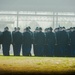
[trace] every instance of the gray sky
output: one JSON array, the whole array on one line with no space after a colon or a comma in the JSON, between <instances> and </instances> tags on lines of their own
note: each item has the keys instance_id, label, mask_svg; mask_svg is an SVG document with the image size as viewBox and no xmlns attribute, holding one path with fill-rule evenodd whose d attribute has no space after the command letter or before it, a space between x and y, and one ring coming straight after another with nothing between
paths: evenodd
<instances>
[{"instance_id":1,"label":"gray sky","mask_svg":"<svg viewBox=\"0 0 75 75\"><path fill-rule=\"evenodd\" d=\"M18 10L21 11L19 10L28 11L30 10L31 11L58 11L56 12L61 11L70 11L74 12L75 10L75 0L0 0L0 10Z\"/></svg>"}]
</instances>

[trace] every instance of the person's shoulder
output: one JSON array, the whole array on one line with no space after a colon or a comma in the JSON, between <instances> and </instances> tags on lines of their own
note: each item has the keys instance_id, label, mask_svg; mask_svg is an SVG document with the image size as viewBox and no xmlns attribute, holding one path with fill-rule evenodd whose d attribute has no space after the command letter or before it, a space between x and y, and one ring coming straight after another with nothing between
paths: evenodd
<instances>
[{"instance_id":1,"label":"person's shoulder","mask_svg":"<svg viewBox=\"0 0 75 75\"><path fill-rule=\"evenodd\" d=\"M7 33L11 34L11 31L7 31Z\"/></svg>"},{"instance_id":2,"label":"person's shoulder","mask_svg":"<svg viewBox=\"0 0 75 75\"><path fill-rule=\"evenodd\" d=\"M41 31L41 35L44 35L43 31L42 33Z\"/></svg>"},{"instance_id":3,"label":"person's shoulder","mask_svg":"<svg viewBox=\"0 0 75 75\"><path fill-rule=\"evenodd\" d=\"M6 31L1 32L4 33Z\"/></svg>"},{"instance_id":4,"label":"person's shoulder","mask_svg":"<svg viewBox=\"0 0 75 75\"><path fill-rule=\"evenodd\" d=\"M10 33L11 33L11 31L7 31Z\"/></svg>"},{"instance_id":5,"label":"person's shoulder","mask_svg":"<svg viewBox=\"0 0 75 75\"><path fill-rule=\"evenodd\" d=\"M23 33L19 31L18 33L21 34Z\"/></svg>"}]
</instances>

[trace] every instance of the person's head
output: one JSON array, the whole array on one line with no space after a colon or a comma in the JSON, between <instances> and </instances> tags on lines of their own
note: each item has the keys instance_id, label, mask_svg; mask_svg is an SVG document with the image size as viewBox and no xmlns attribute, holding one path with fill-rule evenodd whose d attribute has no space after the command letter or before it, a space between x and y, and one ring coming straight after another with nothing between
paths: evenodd
<instances>
[{"instance_id":1,"label":"person's head","mask_svg":"<svg viewBox=\"0 0 75 75\"><path fill-rule=\"evenodd\" d=\"M36 26L35 32L38 32L39 30L38 26L37 28Z\"/></svg>"},{"instance_id":2,"label":"person's head","mask_svg":"<svg viewBox=\"0 0 75 75\"><path fill-rule=\"evenodd\" d=\"M30 26L27 27L30 31L31 27Z\"/></svg>"},{"instance_id":3,"label":"person's head","mask_svg":"<svg viewBox=\"0 0 75 75\"><path fill-rule=\"evenodd\" d=\"M49 29L48 27L48 32L52 32L53 28L51 26Z\"/></svg>"},{"instance_id":4,"label":"person's head","mask_svg":"<svg viewBox=\"0 0 75 75\"><path fill-rule=\"evenodd\" d=\"M29 32L29 28L27 26L26 28L26 32Z\"/></svg>"},{"instance_id":5,"label":"person's head","mask_svg":"<svg viewBox=\"0 0 75 75\"><path fill-rule=\"evenodd\" d=\"M9 29L10 28L6 27L5 26L4 31L8 31Z\"/></svg>"},{"instance_id":6,"label":"person's head","mask_svg":"<svg viewBox=\"0 0 75 75\"><path fill-rule=\"evenodd\" d=\"M17 27L17 31L20 31L20 27Z\"/></svg>"},{"instance_id":7,"label":"person's head","mask_svg":"<svg viewBox=\"0 0 75 75\"><path fill-rule=\"evenodd\" d=\"M49 32L47 30L47 27L44 31L45 31L45 33Z\"/></svg>"},{"instance_id":8,"label":"person's head","mask_svg":"<svg viewBox=\"0 0 75 75\"><path fill-rule=\"evenodd\" d=\"M53 29L51 26L50 29L51 33Z\"/></svg>"},{"instance_id":9,"label":"person's head","mask_svg":"<svg viewBox=\"0 0 75 75\"><path fill-rule=\"evenodd\" d=\"M16 29L18 28L14 27L14 31L18 30Z\"/></svg>"},{"instance_id":10,"label":"person's head","mask_svg":"<svg viewBox=\"0 0 75 75\"><path fill-rule=\"evenodd\" d=\"M40 26L39 28L39 32L42 32L42 28Z\"/></svg>"},{"instance_id":11,"label":"person's head","mask_svg":"<svg viewBox=\"0 0 75 75\"><path fill-rule=\"evenodd\" d=\"M65 27L62 27L62 30L66 30Z\"/></svg>"}]
</instances>

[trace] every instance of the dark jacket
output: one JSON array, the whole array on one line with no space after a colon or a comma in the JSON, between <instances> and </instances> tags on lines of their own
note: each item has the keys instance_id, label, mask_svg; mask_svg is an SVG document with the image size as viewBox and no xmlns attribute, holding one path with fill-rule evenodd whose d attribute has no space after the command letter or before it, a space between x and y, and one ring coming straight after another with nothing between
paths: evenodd
<instances>
[{"instance_id":1,"label":"dark jacket","mask_svg":"<svg viewBox=\"0 0 75 75\"><path fill-rule=\"evenodd\" d=\"M13 44L22 44L22 33L20 32L15 32L13 35Z\"/></svg>"},{"instance_id":2,"label":"dark jacket","mask_svg":"<svg viewBox=\"0 0 75 75\"><path fill-rule=\"evenodd\" d=\"M53 45L55 45L55 36L53 32L48 32L46 36L47 40L47 43Z\"/></svg>"},{"instance_id":3,"label":"dark jacket","mask_svg":"<svg viewBox=\"0 0 75 75\"><path fill-rule=\"evenodd\" d=\"M71 45L75 45L75 31L74 31L70 33Z\"/></svg>"},{"instance_id":4,"label":"dark jacket","mask_svg":"<svg viewBox=\"0 0 75 75\"><path fill-rule=\"evenodd\" d=\"M35 32L34 30L33 37L33 44L36 44L36 40L37 40L36 36L38 32Z\"/></svg>"},{"instance_id":5,"label":"dark jacket","mask_svg":"<svg viewBox=\"0 0 75 75\"><path fill-rule=\"evenodd\" d=\"M60 45L68 45L68 40L69 42L67 32L65 31L60 31L58 32L57 32L56 36L57 40L57 44Z\"/></svg>"},{"instance_id":6,"label":"dark jacket","mask_svg":"<svg viewBox=\"0 0 75 75\"><path fill-rule=\"evenodd\" d=\"M12 33L12 45L13 43L14 34L16 33L14 30Z\"/></svg>"},{"instance_id":7,"label":"dark jacket","mask_svg":"<svg viewBox=\"0 0 75 75\"><path fill-rule=\"evenodd\" d=\"M32 36L30 32L24 32L23 35L23 39L22 37L23 41L23 44L27 44L28 45L32 44Z\"/></svg>"},{"instance_id":8,"label":"dark jacket","mask_svg":"<svg viewBox=\"0 0 75 75\"><path fill-rule=\"evenodd\" d=\"M37 39L35 41L37 45L44 45L45 43L45 36L43 32L38 32L36 35L35 39Z\"/></svg>"},{"instance_id":9,"label":"dark jacket","mask_svg":"<svg viewBox=\"0 0 75 75\"><path fill-rule=\"evenodd\" d=\"M11 32L8 31L4 31L2 34L2 43L5 44L11 44Z\"/></svg>"}]
</instances>

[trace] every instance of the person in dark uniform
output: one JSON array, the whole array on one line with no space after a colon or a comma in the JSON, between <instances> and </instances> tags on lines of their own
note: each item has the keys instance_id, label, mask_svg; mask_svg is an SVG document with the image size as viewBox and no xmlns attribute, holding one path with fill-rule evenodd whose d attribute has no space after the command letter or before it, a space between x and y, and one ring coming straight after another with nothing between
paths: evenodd
<instances>
[{"instance_id":1,"label":"person in dark uniform","mask_svg":"<svg viewBox=\"0 0 75 75\"><path fill-rule=\"evenodd\" d=\"M25 28L23 33L23 37L22 48L22 55L25 56L29 56L31 51L32 41L32 37L31 33L30 33L28 28Z\"/></svg>"},{"instance_id":2,"label":"person in dark uniform","mask_svg":"<svg viewBox=\"0 0 75 75\"><path fill-rule=\"evenodd\" d=\"M54 52L54 56L58 57L60 52L58 49L57 39L59 35L59 28L55 28L54 32L55 34L55 43Z\"/></svg>"},{"instance_id":3,"label":"person in dark uniform","mask_svg":"<svg viewBox=\"0 0 75 75\"><path fill-rule=\"evenodd\" d=\"M33 32L31 31L31 27L30 26L26 27L28 28L28 32L33 36ZM30 51L30 57L32 55Z\"/></svg>"},{"instance_id":4,"label":"person in dark uniform","mask_svg":"<svg viewBox=\"0 0 75 75\"><path fill-rule=\"evenodd\" d=\"M71 56L74 57L75 55L75 27L71 28L70 38L71 40Z\"/></svg>"},{"instance_id":5,"label":"person in dark uniform","mask_svg":"<svg viewBox=\"0 0 75 75\"><path fill-rule=\"evenodd\" d=\"M17 30L17 28L15 27L13 32L11 33L14 34Z\"/></svg>"},{"instance_id":6,"label":"person in dark uniform","mask_svg":"<svg viewBox=\"0 0 75 75\"><path fill-rule=\"evenodd\" d=\"M38 34L39 30L39 28L37 26L33 34L33 46L34 54L36 57L38 52L37 47L37 46L36 42L37 44L36 40L37 41L36 37L37 39L36 35Z\"/></svg>"},{"instance_id":7,"label":"person in dark uniform","mask_svg":"<svg viewBox=\"0 0 75 75\"><path fill-rule=\"evenodd\" d=\"M37 47L37 52L36 56L44 56L44 49L45 37L44 33L42 32L42 28L40 26L39 31L36 35L36 39L35 37L36 40L35 40Z\"/></svg>"},{"instance_id":8,"label":"person in dark uniform","mask_svg":"<svg viewBox=\"0 0 75 75\"><path fill-rule=\"evenodd\" d=\"M17 30L13 36L13 45L14 49L13 47L14 56L20 56L21 47L22 41L22 33L20 32L20 28L18 26Z\"/></svg>"},{"instance_id":9,"label":"person in dark uniform","mask_svg":"<svg viewBox=\"0 0 75 75\"><path fill-rule=\"evenodd\" d=\"M74 31L73 27L70 27L70 33L69 31L70 39L70 56L73 57L72 46L72 45L71 42L72 44L71 39L72 37L71 36L73 31Z\"/></svg>"},{"instance_id":10,"label":"person in dark uniform","mask_svg":"<svg viewBox=\"0 0 75 75\"><path fill-rule=\"evenodd\" d=\"M61 39L60 36L61 38L61 33L60 32L62 31L62 27L59 27L57 32L55 34L56 38L55 36L56 40L56 44L55 42L56 46L55 44L56 48L55 51L58 50L57 53L56 57L57 56L58 57L62 56L61 53L62 53L60 49L61 47L60 43Z\"/></svg>"},{"instance_id":11,"label":"person in dark uniform","mask_svg":"<svg viewBox=\"0 0 75 75\"><path fill-rule=\"evenodd\" d=\"M60 29L59 33L59 37L57 39L58 47L60 52L60 56L63 56L61 57L66 56L67 47L68 43L68 36L66 32L64 27L60 27L59 29Z\"/></svg>"},{"instance_id":12,"label":"person in dark uniform","mask_svg":"<svg viewBox=\"0 0 75 75\"><path fill-rule=\"evenodd\" d=\"M10 32L8 27L5 27L4 31L2 35L2 42L3 54L5 56L9 56L10 47L11 41L11 32Z\"/></svg>"},{"instance_id":13,"label":"person in dark uniform","mask_svg":"<svg viewBox=\"0 0 75 75\"><path fill-rule=\"evenodd\" d=\"M45 38L44 50L44 56L47 56L47 52L48 48L47 39L46 39L48 31L48 28L46 28L44 32Z\"/></svg>"},{"instance_id":14,"label":"person in dark uniform","mask_svg":"<svg viewBox=\"0 0 75 75\"><path fill-rule=\"evenodd\" d=\"M51 31L53 30L51 26L48 30L47 37L48 50L47 51L47 56L54 56L54 50L55 40L55 36L53 32Z\"/></svg>"},{"instance_id":15,"label":"person in dark uniform","mask_svg":"<svg viewBox=\"0 0 75 75\"><path fill-rule=\"evenodd\" d=\"M30 26L26 27L28 28L28 32L30 32L33 37L33 32L31 31L31 27Z\"/></svg>"}]
</instances>

